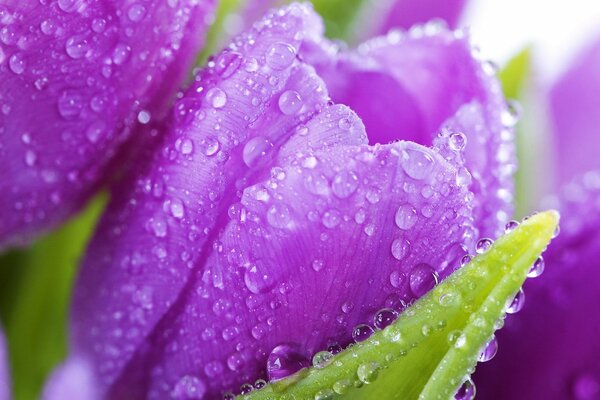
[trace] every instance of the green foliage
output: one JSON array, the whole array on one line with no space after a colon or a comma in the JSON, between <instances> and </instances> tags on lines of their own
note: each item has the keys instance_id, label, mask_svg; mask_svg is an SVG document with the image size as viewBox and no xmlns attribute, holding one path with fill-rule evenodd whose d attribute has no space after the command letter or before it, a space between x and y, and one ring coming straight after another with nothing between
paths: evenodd
<instances>
[{"instance_id":1,"label":"green foliage","mask_svg":"<svg viewBox=\"0 0 600 400\"><path fill-rule=\"evenodd\" d=\"M558 213L550 211L533 216L512 232L502 237L485 253L476 257L467 265L457 271L409 308L390 326L373 334L370 338L347 349L332 358L325 368L308 368L291 377L268 385L263 389L242 397L249 400L270 399L328 399L336 397L347 399L449 399L467 376L473 372L480 352L501 324L507 303L511 301L523 283L532 264L548 244L558 223Z\"/></svg>"},{"instance_id":2,"label":"green foliage","mask_svg":"<svg viewBox=\"0 0 600 400\"><path fill-rule=\"evenodd\" d=\"M70 295L73 281L80 258L97 220L106 202L106 196L98 196L86 209L60 229L40 239L27 249L12 251L0 257L0 316L7 335L14 398L18 400L36 399L47 375L66 356L67 346L67 326Z\"/></svg>"}]
</instances>

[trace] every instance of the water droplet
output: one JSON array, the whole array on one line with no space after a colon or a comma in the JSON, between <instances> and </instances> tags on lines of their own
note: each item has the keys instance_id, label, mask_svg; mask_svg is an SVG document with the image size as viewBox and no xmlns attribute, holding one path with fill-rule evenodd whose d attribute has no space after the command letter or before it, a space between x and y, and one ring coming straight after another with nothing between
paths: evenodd
<instances>
[{"instance_id":1,"label":"water droplet","mask_svg":"<svg viewBox=\"0 0 600 400\"><path fill-rule=\"evenodd\" d=\"M519 222L514 220L510 220L505 226L505 233L507 234L511 232L519 226Z\"/></svg>"},{"instance_id":2,"label":"water droplet","mask_svg":"<svg viewBox=\"0 0 600 400\"><path fill-rule=\"evenodd\" d=\"M476 251L479 255L484 253L492 246L493 242L491 239L487 238L481 238L476 244Z\"/></svg>"},{"instance_id":3,"label":"water droplet","mask_svg":"<svg viewBox=\"0 0 600 400\"><path fill-rule=\"evenodd\" d=\"M165 237L167 234L167 224L165 220L161 218L152 218L148 221L148 225L151 232L157 237Z\"/></svg>"},{"instance_id":4,"label":"water droplet","mask_svg":"<svg viewBox=\"0 0 600 400\"><path fill-rule=\"evenodd\" d=\"M188 155L193 153L194 148L194 144L192 140L188 138L184 138L179 141L179 151L184 155Z\"/></svg>"},{"instance_id":5,"label":"water droplet","mask_svg":"<svg viewBox=\"0 0 600 400\"><path fill-rule=\"evenodd\" d=\"M471 256L467 254L462 257L460 262L460 266L463 267L471 262L472 258Z\"/></svg>"},{"instance_id":6,"label":"water droplet","mask_svg":"<svg viewBox=\"0 0 600 400\"><path fill-rule=\"evenodd\" d=\"M312 366L318 369L321 369L329 365L333 356L330 352L326 351L319 351L314 355L312 359Z\"/></svg>"},{"instance_id":7,"label":"water droplet","mask_svg":"<svg viewBox=\"0 0 600 400\"><path fill-rule=\"evenodd\" d=\"M70 12L75 10L75 5L76 7L75 0L58 0L58 2L57 2L60 9L66 12Z\"/></svg>"},{"instance_id":8,"label":"water droplet","mask_svg":"<svg viewBox=\"0 0 600 400\"><path fill-rule=\"evenodd\" d=\"M469 171L464 167L462 167L457 170L455 178L456 184L458 186L466 186L470 185L472 181L472 177Z\"/></svg>"},{"instance_id":9,"label":"water droplet","mask_svg":"<svg viewBox=\"0 0 600 400\"><path fill-rule=\"evenodd\" d=\"M113 55L112 57L114 64L119 65L123 65L129 58L131 52L131 48L127 45L123 44L117 44L114 50L113 51Z\"/></svg>"},{"instance_id":10,"label":"water droplet","mask_svg":"<svg viewBox=\"0 0 600 400\"><path fill-rule=\"evenodd\" d=\"M509 301L509 303L505 311L509 314L514 314L520 311L523 307L525 303L525 294L522 288L521 287L513 299Z\"/></svg>"},{"instance_id":11,"label":"water droplet","mask_svg":"<svg viewBox=\"0 0 600 400\"><path fill-rule=\"evenodd\" d=\"M282 203L276 203L269 208L267 212L267 220L270 225L276 228L282 229L287 227L291 220L290 211L288 206Z\"/></svg>"},{"instance_id":12,"label":"water droplet","mask_svg":"<svg viewBox=\"0 0 600 400\"><path fill-rule=\"evenodd\" d=\"M91 143L97 143L98 141L103 135L106 131L106 126L105 122L101 121L96 121L90 125L86 131L86 136Z\"/></svg>"},{"instance_id":13,"label":"water droplet","mask_svg":"<svg viewBox=\"0 0 600 400\"><path fill-rule=\"evenodd\" d=\"M339 211L335 210L328 210L323 214L322 221L323 225L327 228L332 229L339 225L341 221L341 216Z\"/></svg>"},{"instance_id":14,"label":"water droplet","mask_svg":"<svg viewBox=\"0 0 600 400\"><path fill-rule=\"evenodd\" d=\"M334 398L334 392L330 389L322 389L315 394L314 399L315 400L333 400Z\"/></svg>"},{"instance_id":15,"label":"water droplet","mask_svg":"<svg viewBox=\"0 0 600 400\"><path fill-rule=\"evenodd\" d=\"M242 60L241 54L233 51L224 51L217 59L215 63L215 69L223 78L227 78L231 76L238 69L241 64Z\"/></svg>"},{"instance_id":16,"label":"water droplet","mask_svg":"<svg viewBox=\"0 0 600 400\"><path fill-rule=\"evenodd\" d=\"M299 351L297 347L289 344L283 344L274 348L269 355L267 359L267 370L269 381L277 381L295 373L304 368L309 366L309 360Z\"/></svg>"},{"instance_id":17,"label":"water droplet","mask_svg":"<svg viewBox=\"0 0 600 400\"><path fill-rule=\"evenodd\" d=\"M268 139L262 136L258 136L249 140L244 147L242 156L244 162L247 166L251 168L256 167L260 165L266 161L266 156L269 151L272 147L272 145Z\"/></svg>"},{"instance_id":18,"label":"water droplet","mask_svg":"<svg viewBox=\"0 0 600 400\"><path fill-rule=\"evenodd\" d=\"M224 107L227 103L227 95L221 88L215 87L207 91L206 95L206 99L213 108L218 109Z\"/></svg>"},{"instance_id":19,"label":"water droplet","mask_svg":"<svg viewBox=\"0 0 600 400\"><path fill-rule=\"evenodd\" d=\"M542 256L539 256L533 264L530 269L527 275L528 278L535 278L540 276L543 272L545 268L545 264L544 260Z\"/></svg>"},{"instance_id":20,"label":"water droplet","mask_svg":"<svg viewBox=\"0 0 600 400\"><path fill-rule=\"evenodd\" d=\"M51 20L48 19L41 22L40 26L41 32L47 35L51 35L55 31L56 27L55 23Z\"/></svg>"},{"instance_id":21,"label":"water droplet","mask_svg":"<svg viewBox=\"0 0 600 400\"><path fill-rule=\"evenodd\" d=\"M106 26L106 20L102 18L95 18L92 22L91 26L93 31L97 33L102 33L104 30Z\"/></svg>"},{"instance_id":22,"label":"water droplet","mask_svg":"<svg viewBox=\"0 0 600 400\"><path fill-rule=\"evenodd\" d=\"M396 212L395 217L395 222L398 228L405 230L411 229L416 223L418 218L415 208L408 204L405 204L400 206Z\"/></svg>"},{"instance_id":23,"label":"water droplet","mask_svg":"<svg viewBox=\"0 0 600 400\"><path fill-rule=\"evenodd\" d=\"M347 198L353 194L357 190L359 183L357 175L352 171L343 170L335 175L332 182L332 190L335 195L339 198L343 199Z\"/></svg>"},{"instance_id":24,"label":"water droplet","mask_svg":"<svg viewBox=\"0 0 600 400\"><path fill-rule=\"evenodd\" d=\"M312 269L317 272L318 272L323 269L325 263L324 262L322 259L314 259L312 262Z\"/></svg>"},{"instance_id":25,"label":"water droplet","mask_svg":"<svg viewBox=\"0 0 600 400\"><path fill-rule=\"evenodd\" d=\"M397 319L398 313L394 310L390 308L385 308L380 310L375 314L374 319L374 324L375 328L381 330L390 325Z\"/></svg>"},{"instance_id":26,"label":"water droplet","mask_svg":"<svg viewBox=\"0 0 600 400\"><path fill-rule=\"evenodd\" d=\"M396 270L390 273L390 283L393 287L398 288L402 288L402 287L405 283L407 278L405 274L398 270Z\"/></svg>"},{"instance_id":27,"label":"water droplet","mask_svg":"<svg viewBox=\"0 0 600 400\"><path fill-rule=\"evenodd\" d=\"M465 135L463 133L457 132L451 134L448 140L448 143L451 150L456 151L461 151L465 148L467 143L467 139Z\"/></svg>"},{"instance_id":28,"label":"water droplet","mask_svg":"<svg viewBox=\"0 0 600 400\"><path fill-rule=\"evenodd\" d=\"M244 395L247 394L248 394L254 390L254 389L253 385L246 383L240 386L240 394Z\"/></svg>"},{"instance_id":29,"label":"water droplet","mask_svg":"<svg viewBox=\"0 0 600 400\"><path fill-rule=\"evenodd\" d=\"M258 390L261 389L267 385L267 382L263 379L257 379L254 384L254 388Z\"/></svg>"},{"instance_id":30,"label":"water droplet","mask_svg":"<svg viewBox=\"0 0 600 400\"><path fill-rule=\"evenodd\" d=\"M137 118L138 122L141 124L147 124L150 122L151 118L151 113L148 111L146 110L142 110L138 113Z\"/></svg>"},{"instance_id":31,"label":"water droplet","mask_svg":"<svg viewBox=\"0 0 600 400\"><path fill-rule=\"evenodd\" d=\"M58 110L61 116L65 118L73 118L79 115L83 107L81 96L77 93L68 91L64 91L58 100Z\"/></svg>"},{"instance_id":32,"label":"water droplet","mask_svg":"<svg viewBox=\"0 0 600 400\"><path fill-rule=\"evenodd\" d=\"M214 155L219 151L220 147L220 143L217 139L213 138L206 138L204 144L204 154L209 157Z\"/></svg>"},{"instance_id":33,"label":"water droplet","mask_svg":"<svg viewBox=\"0 0 600 400\"><path fill-rule=\"evenodd\" d=\"M460 294L456 292L448 291L450 292L443 293L439 298L439 304L444 307L450 307L458 305L460 301Z\"/></svg>"},{"instance_id":34,"label":"water droplet","mask_svg":"<svg viewBox=\"0 0 600 400\"><path fill-rule=\"evenodd\" d=\"M293 115L298 113L301 109L303 105L303 102L299 93L293 90L288 90L283 93L279 98L278 102L279 108L282 113L286 115Z\"/></svg>"},{"instance_id":35,"label":"water droplet","mask_svg":"<svg viewBox=\"0 0 600 400\"><path fill-rule=\"evenodd\" d=\"M517 123L520 117L521 111L521 107L519 103L515 101L507 101L506 105L506 109L502 111L501 118L502 123L506 127L514 127Z\"/></svg>"},{"instance_id":36,"label":"water droplet","mask_svg":"<svg viewBox=\"0 0 600 400\"><path fill-rule=\"evenodd\" d=\"M18 75L23 73L25 69L25 61L22 54L18 53L17 54L13 54L9 59L9 67L12 72Z\"/></svg>"},{"instance_id":37,"label":"water droplet","mask_svg":"<svg viewBox=\"0 0 600 400\"><path fill-rule=\"evenodd\" d=\"M341 118L338 122L338 127L343 130L348 130L351 128L352 124L351 120L347 118Z\"/></svg>"},{"instance_id":38,"label":"water droplet","mask_svg":"<svg viewBox=\"0 0 600 400\"><path fill-rule=\"evenodd\" d=\"M347 393L352 387L352 383L348 380L347 379L345 380L341 380L334 383L333 388L334 392L338 394L343 395Z\"/></svg>"},{"instance_id":39,"label":"water droplet","mask_svg":"<svg viewBox=\"0 0 600 400\"><path fill-rule=\"evenodd\" d=\"M352 331L352 337L355 342L361 342L367 339L372 335L374 331L372 327L366 324L358 324Z\"/></svg>"},{"instance_id":40,"label":"water droplet","mask_svg":"<svg viewBox=\"0 0 600 400\"><path fill-rule=\"evenodd\" d=\"M26 165L31 167L31 166L35 165L36 159L37 161L37 156L35 152L31 150L27 150L25 153L25 163Z\"/></svg>"},{"instance_id":41,"label":"water droplet","mask_svg":"<svg viewBox=\"0 0 600 400\"><path fill-rule=\"evenodd\" d=\"M418 298L422 296L431 290L438 282L438 276L434 269L430 265L425 263L421 263L416 266L410 273L409 280L409 285L412 293Z\"/></svg>"},{"instance_id":42,"label":"water droplet","mask_svg":"<svg viewBox=\"0 0 600 400\"><path fill-rule=\"evenodd\" d=\"M128 18L133 22L138 22L144 18L146 12L146 8L143 5L138 3L133 3L129 8L127 14Z\"/></svg>"},{"instance_id":43,"label":"water droplet","mask_svg":"<svg viewBox=\"0 0 600 400\"><path fill-rule=\"evenodd\" d=\"M457 391L454 397L455 400L474 400L476 393L476 389L475 385L469 376L465 381L460 387Z\"/></svg>"},{"instance_id":44,"label":"water droplet","mask_svg":"<svg viewBox=\"0 0 600 400\"><path fill-rule=\"evenodd\" d=\"M271 68L275 70L281 70L285 69L291 65L295 59L296 53L295 49L287 43L279 42L273 44L267 52L266 55L266 59L267 65Z\"/></svg>"},{"instance_id":45,"label":"water droplet","mask_svg":"<svg viewBox=\"0 0 600 400\"><path fill-rule=\"evenodd\" d=\"M395 259L400 261L401 260L405 258L408 254L410 250L410 244L407 240L403 239L396 239L392 242L391 247L391 251L392 255Z\"/></svg>"},{"instance_id":46,"label":"water droplet","mask_svg":"<svg viewBox=\"0 0 600 400\"><path fill-rule=\"evenodd\" d=\"M497 340L495 336L492 336L492 339L485 345L483 350L480 354L478 360L480 362L486 362L492 359L496 354L498 350L498 344Z\"/></svg>"},{"instance_id":47,"label":"water droplet","mask_svg":"<svg viewBox=\"0 0 600 400\"><path fill-rule=\"evenodd\" d=\"M265 265L260 262L257 262L246 269L244 276L244 281L247 287L251 292L256 294L265 293L271 290L275 286L276 282L273 276Z\"/></svg>"},{"instance_id":48,"label":"water droplet","mask_svg":"<svg viewBox=\"0 0 600 400\"><path fill-rule=\"evenodd\" d=\"M206 385L198 378L194 376L189 375L185 375L176 383L173 389L171 394L175 399L179 400L183 400L202 399L206 392Z\"/></svg>"},{"instance_id":49,"label":"water droplet","mask_svg":"<svg viewBox=\"0 0 600 400\"><path fill-rule=\"evenodd\" d=\"M79 59L85 56L89 48L89 45L86 36L82 35L77 35L71 37L66 40L65 44L65 48L66 52L71 58L75 59Z\"/></svg>"},{"instance_id":50,"label":"water droplet","mask_svg":"<svg viewBox=\"0 0 600 400\"><path fill-rule=\"evenodd\" d=\"M375 362L371 362L369 363L365 363L360 365L357 370L357 376L360 381L366 384L373 383L376 379L378 375L379 369L379 365Z\"/></svg>"},{"instance_id":51,"label":"water droplet","mask_svg":"<svg viewBox=\"0 0 600 400\"><path fill-rule=\"evenodd\" d=\"M406 174L415 179L420 180L426 178L432 174L434 166L434 160L429 154L422 150L413 148L414 149L407 149L402 152L401 164Z\"/></svg>"},{"instance_id":52,"label":"water droplet","mask_svg":"<svg viewBox=\"0 0 600 400\"><path fill-rule=\"evenodd\" d=\"M183 217L185 213L185 209L183 203L180 199L172 199L170 203L170 209L172 216L179 219L183 218Z\"/></svg>"}]
</instances>

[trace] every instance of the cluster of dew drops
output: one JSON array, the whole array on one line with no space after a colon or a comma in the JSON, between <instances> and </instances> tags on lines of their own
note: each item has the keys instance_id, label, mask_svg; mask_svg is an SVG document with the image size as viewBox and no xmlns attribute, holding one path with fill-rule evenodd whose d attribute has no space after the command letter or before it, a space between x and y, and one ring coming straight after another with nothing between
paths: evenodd
<instances>
[{"instance_id":1,"label":"cluster of dew drops","mask_svg":"<svg viewBox=\"0 0 600 400\"><path fill-rule=\"evenodd\" d=\"M344 350L339 344L332 344L327 349L314 354L311 362L296 348L291 345L284 344L276 347L271 351L267 361L268 381L277 381L292 375L302 369L311 366L320 370L330 364L333 357ZM357 379L353 381L346 379L336 382L331 389L325 389L315 393L314 400L327 400L347 392L350 388L357 387L372 383L376 378L381 367L375 361L359 365L356 375ZM366 340L377 330L382 330L393 323L400 314L392 308L384 308L375 313L373 320L373 325L365 324L358 324L352 331L353 342L347 348ZM453 397L457 400L471 400L475 398L476 388L471 376L467 376ZM498 343L496 337L492 336L479 354L478 362L487 362L494 358L498 350ZM505 309L506 314L515 314L523 308L525 300L525 295L522 287L517 293L514 298L507 302ZM247 395L266 386L268 382L263 379L258 379L254 384L246 383L240 387L239 395ZM545 265L543 257L539 256L532 265L527 275L528 279L538 277L543 273ZM475 250L478 255L487 252L493 244L493 240L489 238L482 238L477 241ZM519 221L511 220L505 225L505 234L509 233L519 226ZM460 262L461 267L466 265L472 260L472 256L466 254ZM222 400L233 400L236 396L232 393L225 393ZM495 324L496 329L502 328L504 321L502 316ZM448 339L451 343L458 340L452 333ZM553 237L557 236L559 232L557 227Z\"/></svg>"}]
</instances>

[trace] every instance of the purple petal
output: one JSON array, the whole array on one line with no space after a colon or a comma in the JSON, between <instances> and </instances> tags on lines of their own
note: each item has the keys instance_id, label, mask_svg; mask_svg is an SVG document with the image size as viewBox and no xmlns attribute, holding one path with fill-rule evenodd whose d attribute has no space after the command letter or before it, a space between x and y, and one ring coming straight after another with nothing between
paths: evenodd
<instances>
[{"instance_id":1,"label":"purple petal","mask_svg":"<svg viewBox=\"0 0 600 400\"><path fill-rule=\"evenodd\" d=\"M600 116L598 112L600 106L600 44L598 40L594 45L581 54L568 71L555 85L549 94L550 108L550 117L554 128L555 154L559 184L565 184L579 174L600 167L597 154L600 143L599 127L600 123Z\"/></svg>"},{"instance_id":2,"label":"purple petal","mask_svg":"<svg viewBox=\"0 0 600 400\"><path fill-rule=\"evenodd\" d=\"M439 19L444 21L451 27L455 28L465 6L466 0L395 0L384 15L383 22L379 29L379 33L385 33L389 30L397 27L407 29L416 24L422 24L434 19Z\"/></svg>"},{"instance_id":3,"label":"purple petal","mask_svg":"<svg viewBox=\"0 0 600 400\"><path fill-rule=\"evenodd\" d=\"M0 204L0 246L26 241L39 231L53 227L67 217L82 204L99 185L114 172L110 162L136 128L136 119L143 123L149 119L160 120L203 42L203 35L214 7L214 0L167 2L87 2L80 0L64 0L48 3L35 0L7 0L0 7L0 79L2 86L0 97L0 132L3 138L0 148L0 189L3 194ZM140 132L134 142L140 147Z\"/></svg>"},{"instance_id":4,"label":"purple petal","mask_svg":"<svg viewBox=\"0 0 600 400\"><path fill-rule=\"evenodd\" d=\"M145 397L155 398L215 395L264 374L268 353L278 344L292 340L308 355L326 346L329 339L346 345L357 322L371 322L374 312L386 305L400 309L456 266L474 236L470 202L472 195L456 178L462 164L443 158L437 150L405 142L369 148L362 123L348 107L330 104L328 92L313 68L295 57L304 40L315 42L322 34L322 25L307 6L293 5L266 17L234 42L197 75L195 83L177 104L172 128L166 135L161 151L146 160L140 174L116 189L114 199L86 256L74 300L72 357L85 360L98 380L100 395L115 398Z\"/></svg>"},{"instance_id":5,"label":"purple petal","mask_svg":"<svg viewBox=\"0 0 600 400\"><path fill-rule=\"evenodd\" d=\"M4 335L0 328L0 400L8 400L11 398L10 393L10 379L8 367L8 356L6 350L6 343Z\"/></svg>"},{"instance_id":6,"label":"purple petal","mask_svg":"<svg viewBox=\"0 0 600 400\"><path fill-rule=\"evenodd\" d=\"M510 113L491 64L477 59L467 37L461 32L450 32L433 24L414 28L409 34L397 31L363 44L355 51L341 51L337 45L323 41L309 44L303 48L302 54L307 61L315 66L319 74L325 81L335 102L345 104L356 111L366 126L370 143L386 143L399 139L410 140L430 146L441 131L463 132L466 140L466 167L472 176L471 190L475 193L475 217L482 236L494 237L500 234L507 220L512 214L513 175L516 165L514 153L513 127L516 120Z\"/></svg>"},{"instance_id":7,"label":"purple petal","mask_svg":"<svg viewBox=\"0 0 600 400\"><path fill-rule=\"evenodd\" d=\"M527 282L524 289L526 299L523 309L516 315L507 317L506 327L498 333L499 352L493 361L479 367L475 379L478 397L500 399L575 399L588 400L600 398L600 341L600 312L598 314L600 274L597 261L600 256L600 173L587 173L581 182L569 184L565 189L559 208L561 212L561 232L545 254L545 271L542 277Z\"/></svg>"}]
</instances>

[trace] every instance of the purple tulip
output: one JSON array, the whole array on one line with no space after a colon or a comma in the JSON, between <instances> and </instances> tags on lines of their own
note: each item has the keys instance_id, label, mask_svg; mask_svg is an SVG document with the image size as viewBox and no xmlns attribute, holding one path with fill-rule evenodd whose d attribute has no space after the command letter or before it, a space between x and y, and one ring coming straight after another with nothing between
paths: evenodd
<instances>
[{"instance_id":1,"label":"purple tulip","mask_svg":"<svg viewBox=\"0 0 600 400\"><path fill-rule=\"evenodd\" d=\"M467 36L432 25L413 30L410 35L397 33L368 42L355 51L345 51L323 38L321 21L308 6L295 4L269 14L207 63L174 108L173 118L159 150L145 155L135 173L113 191L113 199L88 250L73 301L71 356L46 387L47 398L66 398L71 389L92 398L213 398L260 378L278 379L307 365L315 352L329 348L334 350L366 337L373 328L386 323L456 268L479 234L496 235L510 213L511 177L514 167L512 132L513 120L489 64L474 60Z\"/></svg>"},{"instance_id":2,"label":"purple tulip","mask_svg":"<svg viewBox=\"0 0 600 400\"><path fill-rule=\"evenodd\" d=\"M10 393L9 372L7 367L8 363L6 351L6 345L4 335L0 328L0 400L10 400Z\"/></svg>"},{"instance_id":3,"label":"purple tulip","mask_svg":"<svg viewBox=\"0 0 600 400\"><path fill-rule=\"evenodd\" d=\"M212 16L215 1L182 0L154 2L59 0L55 2L32 0L4 0L0 6L0 158L0 248L25 242L38 232L55 226L79 208L116 170L116 158L128 151L148 145L155 132L142 130L138 125L162 118L203 42L203 34Z\"/></svg>"},{"instance_id":4,"label":"purple tulip","mask_svg":"<svg viewBox=\"0 0 600 400\"><path fill-rule=\"evenodd\" d=\"M550 94L550 114L554 129L559 180L564 186L559 196L548 205L561 211L561 233L545 255L545 272L543 278L527 282L524 288L526 299L522 312L507 320L506 327L498 335L500 350L494 362L479 368L475 378L479 397L498 399L566 399L589 400L600 398L600 314L597 309L600 299L600 274L597 261L600 255L600 164L597 157L600 96L600 41L583 54L553 88Z\"/></svg>"}]
</instances>

